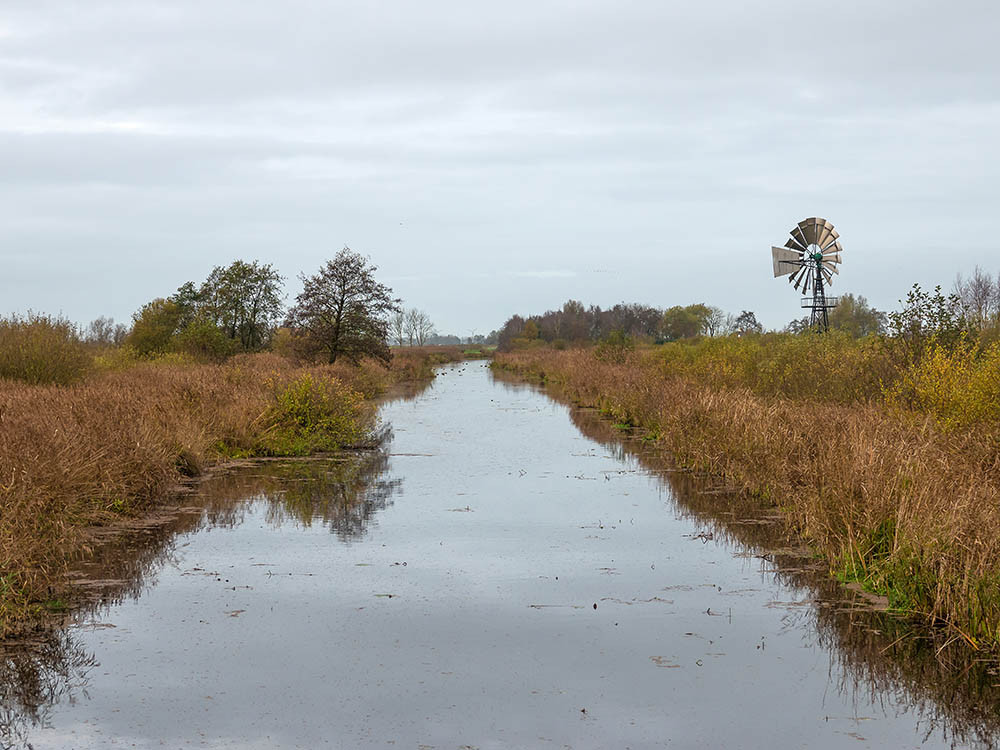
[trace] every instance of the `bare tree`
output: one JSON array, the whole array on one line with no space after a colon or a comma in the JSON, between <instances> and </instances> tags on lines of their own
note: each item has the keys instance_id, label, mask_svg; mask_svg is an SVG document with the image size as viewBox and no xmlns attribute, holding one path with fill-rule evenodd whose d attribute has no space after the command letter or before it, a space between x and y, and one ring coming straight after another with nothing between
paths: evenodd
<instances>
[{"instance_id":1,"label":"bare tree","mask_svg":"<svg viewBox=\"0 0 1000 750\"><path fill-rule=\"evenodd\" d=\"M708 306L708 313L704 318L704 333L712 337L724 334L727 315L722 309L714 306Z\"/></svg>"},{"instance_id":2,"label":"bare tree","mask_svg":"<svg viewBox=\"0 0 1000 750\"><path fill-rule=\"evenodd\" d=\"M89 323L84 334L84 340L88 343L104 346L118 346L123 343L129 329L122 324L116 324L111 317L101 316Z\"/></svg>"},{"instance_id":3,"label":"bare tree","mask_svg":"<svg viewBox=\"0 0 1000 750\"><path fill-rule=\"evenodd\" d=\"M406 331L410 345L423 346L429 336L434 334L434 326L429 317L426 313L415 308L408 310L406 317Z\"/></svg>"},{"instance_id":4,"label":"bare tree","mask_svg":"<svg viewBox=\"0 0 1000 750\"><path fill-rule=\"evenodd\" d=\"M346 247L312 276L300 275L304 288L289 311L286 323L305 352L314 355L323 354L332 365L341 355L356 363L363 357L369 356L388 364L391 358L388 343L389 329L388 316L399 310L399 300L392 297L390 288L376 281L374 275L377 269L368 259Z\"/></svg>"},{"instance_id":5,"label":"bare tree","mask_svg":"<svg viewBox=\"0 0 1000 750\"><path fill-rule=\"evenodd\" d=\"M406 335L408 339L408 345L413 347L416 333L416 318L418 311L414 308L406 312L406 320L405 325L406 331Z\"/></svg>"},{"instance_id":6,"label":"bare tree","mask_svg":"<svg viewBox=\"0 0 1000 750\"><path fill-rule=\"evenodd\" d=\"M429 337L435 334L435 326L425 312L420 312L418 317L417 326L417 341L419 346L423 346Z\"/></svg>"},{"instance_id":7,"label":"bare tree","mask_svg":"<svg viewBox=\"0 0 1000 750\"><path fill-rule=\"evenodd\" d=\"M966 282L960 274L955 278L954 293L958 296L965 318L975 327L981 329L987 327L1000 319L1000 276L995 280L977 265L972 275Z\"/></svg>"},{"instance_id":8,"label":"bare tree","mask_svg":"<svg viewBox=\"0 0 1000 750\"><path fill-rule=\"evenodd\" d=\"M398 308L393 314L391 318L391 326L392 332L396 340L398 346L403 346L407 328L406 314L402 308Z\"/></svg>"}]
</instances>

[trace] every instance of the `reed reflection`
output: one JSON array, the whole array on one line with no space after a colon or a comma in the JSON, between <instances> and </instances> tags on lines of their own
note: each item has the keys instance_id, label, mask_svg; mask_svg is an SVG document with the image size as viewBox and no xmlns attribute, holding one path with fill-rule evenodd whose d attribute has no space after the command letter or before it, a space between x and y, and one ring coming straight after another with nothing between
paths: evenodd
<instances>
[{"instance_id":1,"label":"reed reflection","mask_svg":"<svg viewBox=\"0 0 1000 750\"><path fill-rule=\"evenodd\" d=\"M274 527L292 523L305 528L321 523L344 544L363 538L377 514L391 505L402 489L402 480L389 478L389 457L381 449L347 456L316 459L249 462L204 480L179 504L155 516L136 521L126 533L100 535L73 571L70 601L62 602L73 614L45 618L21 639L0 644L0 749L30 748L29 735L35 729L46 726L54 706L85 698L89 673L97 661L81 644L77 628L103 627L98 621L115 605L138 597L155 582L158 571L176 561L178 546L187 535L209 527L235 527L262 509L266 522ZM392 439L387 429L380 436L380 446Z\"/></svg>"},{"instance_id":2,"label":"reed reflection","mask_svg":"<svg viewBox=\"0 0 1000 750\"><path fill-rule=\"evenodd\" d=\"M879 609L869 596L848 589L830 578L825 563L814 558L780 521L778 510L719 485L719 481L676 470L667 454L615 429L594 409L570 408L570 418L583 435L596 442L617 459L632 462L656 475L669 489L677 512L696 521L708 534L737 548L737 554L759 562L761 572L793 590L796 601L774 605L788 607L788 626L806 626L817 633L817 642L831 654L830 676L839 691L857 705L863 701L882 706L889 713L906 709L917 711L927 737L939 732L954 745L995 748L1000 740L1000 674L996 658L970 650L960 638L946 628L932 627Z\"/></svg>"}]
</instances>

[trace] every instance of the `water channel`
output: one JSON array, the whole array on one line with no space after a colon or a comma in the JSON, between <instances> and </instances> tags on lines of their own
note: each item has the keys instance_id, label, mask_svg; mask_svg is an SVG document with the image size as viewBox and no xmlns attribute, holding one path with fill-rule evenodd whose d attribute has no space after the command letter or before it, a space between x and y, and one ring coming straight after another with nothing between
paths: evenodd
<instances>
[{"instance_id":1,"label":"water channel","mask_svg":"<svg viewBox=\"0 0 1000 750\"><path fill-rule=\"evenodd\" d=\"M389 433L381 451L347 459L257 462L211 478L176 508L102 549L93 565L78 572L78 587L95 598L58 629L4 648L1 723L5 747L42 748L906 748L991 747L1000 736L1000 681L989 663L950 645L945 633L915 634L896 618L875 610L868 599L830 582L807 552L782 537L771 513L746 507L725 489L684 473L586 410L574 409L531 387L497 380L481 361L445 367L428 389L383 405L381 418Z\"/></svg>"}]
</instances>

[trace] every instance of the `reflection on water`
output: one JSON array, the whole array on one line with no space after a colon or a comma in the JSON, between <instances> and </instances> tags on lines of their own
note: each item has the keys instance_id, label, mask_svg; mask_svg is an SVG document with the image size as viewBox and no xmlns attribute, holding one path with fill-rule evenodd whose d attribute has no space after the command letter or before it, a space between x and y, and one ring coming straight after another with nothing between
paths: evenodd
<instances>
[{"instance_id":1,"label":"reflection on water","mask_svg":"<svg viewBox=\"0 0 1000 750\"><path fill-rule=\"evenodd\" d=\"M270 525L279 526L292 522L305 528L321 523L345 543L364 535L373 517L392 504L393 497L401 492L402 480L385 478L389 457L380 450L362 457L352 456L342 459L326 459L321 461L265 462L249 470L228 473L212 480L199 488L199 495L204 497L206 502L203 522L216 527L235 527L243 522L247 513L255 508L240 500L249 499L266 502L266 519Z\"/></svg>"},{"instance_id":2,"label":"reflection on water","mask_svg":"<svg viewBox=\"0 0 1000 750\"><path fill-rule=\"evenodd\" d=\"M28 746L28 732L32 727L45 726L53 706L60 703L73 702L79 696L85 697L88 673L96 664L94 657L79 646L67 630L49 629L28 640L6 646L0 660L0 746L5 749Z\"/></svg>"},{"instance_id":3,"label":"reflection on water","mask_svg":"<svg viewBox=\"0 0 1000 750\"><path fill-rule=\"evenodd\" d=\"M103 747L103 740L134 729L124 716L132 707L145 734L129 736L145 747L151 737L184 745L193 735L173 736L173 712L199 705L179 685L192 678L211 700L200 736L232 746L247 744L255 715L267 715L268 746L316 746L335 736L346 746L397 744L451 747L464 729L478 746L499 726L508 733L498 745L535 746L534 738L556 736L576 747L618 746L638 731L632 747L658 746L669 738L688 745L726 738L731 746L765 746L764 711L817 746L858 746L849 732L865 722L900 720L883 737L909 737L914 720L928 746L994 746L1000 734L1000 689L994 663L967 649L946 631L927 629L873 608L864 596L842 589L778 522L775 511L672 466L661 452L614 429L591 409L563 409L532 388L453 366L437 390L422 389L418 405L396 403L398 464L385 449L341 459L251 462L208 479L157 519L139 521L128 535L107 538L75 574L75 614L5 648L0 661L0 728L3 747L66 747L61 731L78 731L81 747ZM150 689L155 708L128 701L135 685ZM744 697L762 688L780 697L763 708ZM616 531L600 520L608 510L629 516ZM758 655L751 640L766 632L768 653ZM407 477L407 503L392 504L403 491L397 472ZM728 623L712 608L732 604ZM535 445L519 445L536 424ZM260 663L241 672L248 652ZM812 716L816 706L841 716ZM810 689L830 692L813 702Z\"/></svg>"},{"instance_id":4,"label":"reflection on water","mask_svg":"<svg viewBox=\"0 0 1000 750\"><path fill-rule=\"evenodd\" d=\"M73 615L60 622L46 621L30 636L0 645L0 749L30 747L28 740L31 729L47 726L53 708L87 697L88 674L97 664L95 656L82 647L71 626L128 599L137 599L155 580L156 572L173 561L179 538L207 528L232 528L241 524L254 509L264 505L264 519L274 527L291 523L307 528L321 523L344 544L364 536L377 513L390 506L402 488L402 480L387 478L388 455L380 450L340 457L303 460L272 460L251 462L216 475L197 485L197 494L190 505L170 508L150 520L137 521L126 535L114 534L99 544L92 558L84 563L74 573ZM391 441L390 429L380 435L380 445Z\"/></svg>"},{"instance_id":5,"label":"reflection on water","mask_svg":"<svg viewBox=\"0 0 1000 750\"><path fill-rule=\"evenodd\" d=\"M580 432L623 461L631 460L657 473L670 488L678 511L691 517L714 537L722 537L760 559L765 570L798 593L797 601L789 606L788 624L808 622L835 659L829 673L840 675L836 688L852 700L914 708L920 713L927 736L939 731L955 744L994 747L1000 738L1000 675L996 658L970 650L962 639L944 628L932 628L873 607L869 601L831 579L824 564L811 558L777 521L775 509L762 507L758 501L718 487L718 481L674 469L668 456L634 437L624 436L592 409L572 409L569 416ZM526 387L508 382L508 387Z\"/></svg>"}]
</instances>

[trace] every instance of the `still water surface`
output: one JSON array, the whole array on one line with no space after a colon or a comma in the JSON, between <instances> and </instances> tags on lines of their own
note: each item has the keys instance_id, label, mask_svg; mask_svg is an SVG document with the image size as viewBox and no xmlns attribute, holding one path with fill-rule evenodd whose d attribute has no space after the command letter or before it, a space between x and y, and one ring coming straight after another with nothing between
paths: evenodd
<instances>
[{"instance_id":1,"label":"still water surface","mask_svg":"<svg viewBox=\"0 0 1000 750\"><path fill-rule=\"evenodd\" d=\"M734 510L736 500L645 456L640 442L623 442L593 414L560 404L533 388L497 382L482 362L444 368L429 390L383 406L382 421L392 429L383 452L348 461L262 463L210 480L163 526L147 529L140 544L109 551L80 586L106 590L109 602L78 615L69 628L7 652L3 672L7 745L37 748L388 748L922 748L990 746L997 737L997 698L988 664L942 669L931 639L898 639L896 620L861 607L814 572L815 563L795 549L783 549L767 516Z\"/></svg>"}]
</instances>

